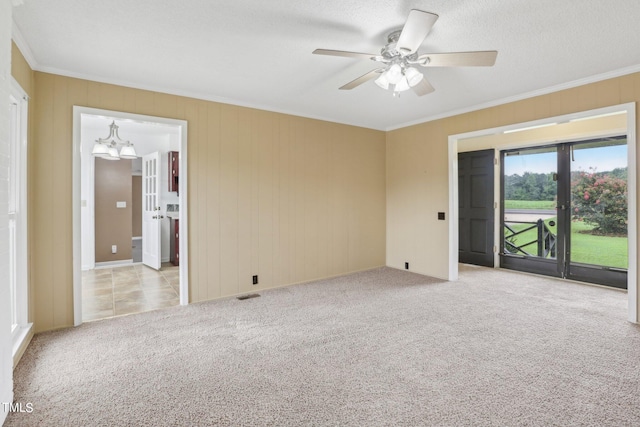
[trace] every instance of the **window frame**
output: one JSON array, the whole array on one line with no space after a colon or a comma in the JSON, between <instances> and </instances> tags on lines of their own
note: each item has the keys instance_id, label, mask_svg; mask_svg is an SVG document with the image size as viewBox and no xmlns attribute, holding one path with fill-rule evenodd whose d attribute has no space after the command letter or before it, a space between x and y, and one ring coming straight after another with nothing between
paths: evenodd
<instances>
[{"instance_id":1,"label":"window frame","mask_svg":"<svg viewBox=\"0 0 640 427\"><path fill-rule=\"evenodd\" d=\"M15 314L12 318L11 332L12 344L12 354L15 365L17 356L22 351L32 332L32 325L29 321L28 241L27 192L27 147L28 125L28 109L29 97L13 77L9 99L11 110L9 164L8 212L11 219L15 220L15 246L9 249L15 253L11 257L11 268L15 277L15 286L12 291L14 298L12 310Z\"/></svg>"}]
</instances>

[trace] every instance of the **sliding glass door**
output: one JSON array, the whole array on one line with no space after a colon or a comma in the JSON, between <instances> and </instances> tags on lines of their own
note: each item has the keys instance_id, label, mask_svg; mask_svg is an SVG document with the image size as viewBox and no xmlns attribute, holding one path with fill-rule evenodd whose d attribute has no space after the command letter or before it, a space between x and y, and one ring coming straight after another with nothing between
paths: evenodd
<instances>
[{"instance_id":1,"label":"sliding glass door","mask_svg":"<svg viewBox=\"0 0 640 427\"><path fill-rule=\"evenodd\" d=\"M625 136L559 144L550 146L504 151L501 156L502 172L501 180L502 206L501 266L506 268L626 288L627 264L627 149Z\"/></svg>"}]
</instances>

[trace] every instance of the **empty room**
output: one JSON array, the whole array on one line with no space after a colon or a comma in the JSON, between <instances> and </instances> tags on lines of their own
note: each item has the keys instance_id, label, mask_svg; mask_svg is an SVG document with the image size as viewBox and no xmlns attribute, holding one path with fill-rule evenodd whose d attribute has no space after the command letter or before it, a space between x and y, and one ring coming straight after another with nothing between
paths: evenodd
<instances>
[{"instance_id":1,"label":"empty room","mask_svg":"<svg viewBox=\"0 0 640 427\"><path fill-rule=\"evenodd\" d=\"M635 1L572 0L562 1L456 0L277 2L160 1L0 0L0 93L10 102L0 115L0 240L0 426L573 426L640 426L640 342L638 278L638 102L640 98L640 5Z\"/></svg>"}]
</instances>

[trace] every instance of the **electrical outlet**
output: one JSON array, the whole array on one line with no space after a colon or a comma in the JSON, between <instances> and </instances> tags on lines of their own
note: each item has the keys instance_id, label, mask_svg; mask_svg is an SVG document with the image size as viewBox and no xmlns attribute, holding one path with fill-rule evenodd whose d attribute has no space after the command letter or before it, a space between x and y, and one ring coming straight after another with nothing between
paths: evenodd
<instances>
[{"instance_id":1,"label":"electrical outlet","mask_svg":"<svg viewBox=\"0 0 640 427\"><path fill-rule=\"evenodd\" d=\"M252 283L253 285L257 285L258 283L258 275L254 275L252 279Z\"/></svg>"},{"instance_id":2,"label":"electrical outlet","mask_svg":"<svg viewBox=\"0 0 640 427\"><path fill-rule=\"evenodd\" d=\"M111 250L112 254L116 254L117 252L117 245L112 245L112 246Z\"/></svg>"},{"instance_id":3,"label":"electrical outlet","mask_svg":"<svg viewBox=\"0 0 640 427\"><path fill-rule=\"evenodd\" d=\"M408 270L409 270L409 263L407 262L405 262L405 269Z\"/></svg>"},{"instance_id":4,"label":"electrical outlet","mask_svg":"<svg viewBox=\"0 0 640 427\"><path fill-rule=\"evenodd\" d=\"M438 212L438 220L445 220L445 212Z\"/></svg>"}]
</instances>

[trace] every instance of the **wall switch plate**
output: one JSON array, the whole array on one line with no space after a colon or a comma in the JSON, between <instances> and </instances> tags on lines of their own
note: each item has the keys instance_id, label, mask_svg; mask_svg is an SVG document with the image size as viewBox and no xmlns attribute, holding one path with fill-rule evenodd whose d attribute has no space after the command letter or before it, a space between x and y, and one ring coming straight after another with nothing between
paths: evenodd
<instances>
[{"instance_id":1,"label":"wall switch plate","mask_svg":"<svg viewBox=\"0 0 640 427\"><path fill-rule=\"evenodd\" d=\"M408 270L409 270L409 263L407 262L405 262L405 269Z\"/></svg>"},{"instance_id":2,"label":"wall switch plate","mask_svg":"<svg viewBox=\"0 0 640 427\"><path fill-rule=\"evenodd\" d=\"M126 208L126 201L117 201L116 203L116 207L119 208Z\"/></svg>"},{"instance_id":3,"label":"wall switch plate","mask_svg":"<svg viewBox=\"0 0 640 427\"><path fill-rule=\"evenodd\" d=\"M445 213L443 212L438 212L438 220L445 220Z\"/></svg>"},{"instance_id":4,"label":"wall switch plate","mask_svg":"<svg viewBox=\"0 0 640 427\"><path fill-rule=\"evenodd\" d=\"M112 246L111 250L112 254L116 254L117 252L117 245L112 245Z\"/></svg>"}]
</instances>

